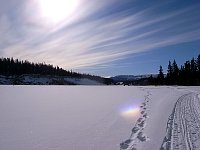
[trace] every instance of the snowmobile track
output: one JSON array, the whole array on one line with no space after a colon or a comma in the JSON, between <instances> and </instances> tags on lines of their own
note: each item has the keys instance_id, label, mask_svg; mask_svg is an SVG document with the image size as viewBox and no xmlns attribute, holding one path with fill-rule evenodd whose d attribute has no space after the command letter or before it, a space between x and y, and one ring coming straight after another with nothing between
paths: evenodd
<instances>
[{"instance_id":1,"label":"snowmobile track","mask_svg":"<svg viewBox=\"0 0 200 150\"><path fill-rule=\"evenodd\" d=\"M162 144L160 150L195 150L199 149L200 145L200 99L199 94L191 92L180 97L176 103L172 113L170 116L168 120L166 132L166 136L165 136Z\"/></svg>"}]
</instances>

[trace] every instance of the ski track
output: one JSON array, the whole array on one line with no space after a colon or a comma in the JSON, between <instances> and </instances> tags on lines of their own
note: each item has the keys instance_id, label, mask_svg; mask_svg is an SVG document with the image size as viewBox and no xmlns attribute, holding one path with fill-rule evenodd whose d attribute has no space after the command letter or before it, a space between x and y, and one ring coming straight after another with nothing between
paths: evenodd
<instances>
[{"instance_id":1,"label":"ski track","mask_svg":"<svg viewBox=\"0 0 200 150\"><path fill-rule=\"evenodd\" d=\"M147 105L150 99L149 96L152 94L148 91L147 90L147 95L143 96L145 97L145 99L141 106L140 107L141 111L140 112L140 117L136 122L135 126L132 129L130 137L126 140L124 142L120 143L120 150L136 150L140 149L138 147L138 143L144 142L148 140L148 138L145 134L144 136L144 132L143 132L146 125L146 119L148 118L147 109ZM144 91L146 90L144 88L140 88Z\"/></svg>"},{"instance_id":2,"label":"ski track","mask_svg":"<svg viewBox=\"0 0 200 150\"><path fill-rule=\"evenodd\" d=\"M167 124L166 132L166 136L165 136L162 144L160 150L198 150L200 146L200 94L194 92L190 92L190 93L184 95L180 97L176 103L172 113L169 118Z\"/></svg>"}]
</instances>

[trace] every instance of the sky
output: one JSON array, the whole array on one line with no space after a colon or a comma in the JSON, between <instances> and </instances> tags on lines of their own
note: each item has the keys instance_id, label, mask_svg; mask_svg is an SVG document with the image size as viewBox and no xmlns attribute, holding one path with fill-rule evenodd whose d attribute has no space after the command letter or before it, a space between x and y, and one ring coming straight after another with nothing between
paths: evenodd
<instances>
[{"instance_id":1,"label":"sky","mask_svg":"<svg viewBox=\"0 0 200 150\"><path fill-rule=\"evenodd\" d=\"M197 57L200 52L200 0L132 0L40 0L0 0L0 57L11 57L34 62L43 62L61 67L67 70L71 70L83 73L87 73L104 76L150 74L157 73L161 64L166 72L168 61L176 59L179 66L193 57Z\"/></svg>"}]
</instances>

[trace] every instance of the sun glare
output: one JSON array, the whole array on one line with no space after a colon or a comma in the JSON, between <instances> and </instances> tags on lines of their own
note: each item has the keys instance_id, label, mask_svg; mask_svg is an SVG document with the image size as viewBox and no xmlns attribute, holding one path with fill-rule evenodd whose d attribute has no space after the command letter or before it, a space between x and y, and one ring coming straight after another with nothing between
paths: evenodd
<instances>
[{"instance_id":1,"label":"sun glare","mask_svg":"<svg viewBox=\"0 0 200 150\"><path fill-rule=\"evenodd\" d=\"M132 117L138 115L140 111L140 109L136 107L137 108L131 107L128 108L121 112L121 115L125 117Z\"/></svg>"},{"instance_id":2,"label":"sun glare","mask_svg":"<svg viewBox=\"0 0 200 150\"><path fill-rule=\"evenodd\" d=\"M46 19L50 22L55 23L55 24L60 22L72 16L75 12L78 6L79 2L79 0L39 0L39 4L41 16Z\"/></svg>"}]
</instances>

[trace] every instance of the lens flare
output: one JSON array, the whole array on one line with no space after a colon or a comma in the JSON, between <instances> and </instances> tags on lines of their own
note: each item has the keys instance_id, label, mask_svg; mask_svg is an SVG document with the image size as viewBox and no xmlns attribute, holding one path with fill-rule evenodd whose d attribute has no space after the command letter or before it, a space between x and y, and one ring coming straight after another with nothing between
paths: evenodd
<instances>
[{"instance_id":1,"label":"lens flare","mask_svg":"<svg viewBox=\"0 0 200 150\"><path fill-rule=\"evenodd\" d=\"M121 115L125 117L133 117L138 115L140 111L139 107L130 107L121 112Z\"/></svg>"},{"instance_id":2,"label":"lens flare","mask_svg":"<svg viewBox=\"0 0 200 150\"><path fill-rule=\"evenodd\" d=\"M134 117L138 117L140 114L140 107L142 100L143 99L137 98L130 98L126 100L125 99L123 104L122 102L119 107L119 110L120 114L123 118L127 118L129 119Z\"/></svg>"}]
</instances>

